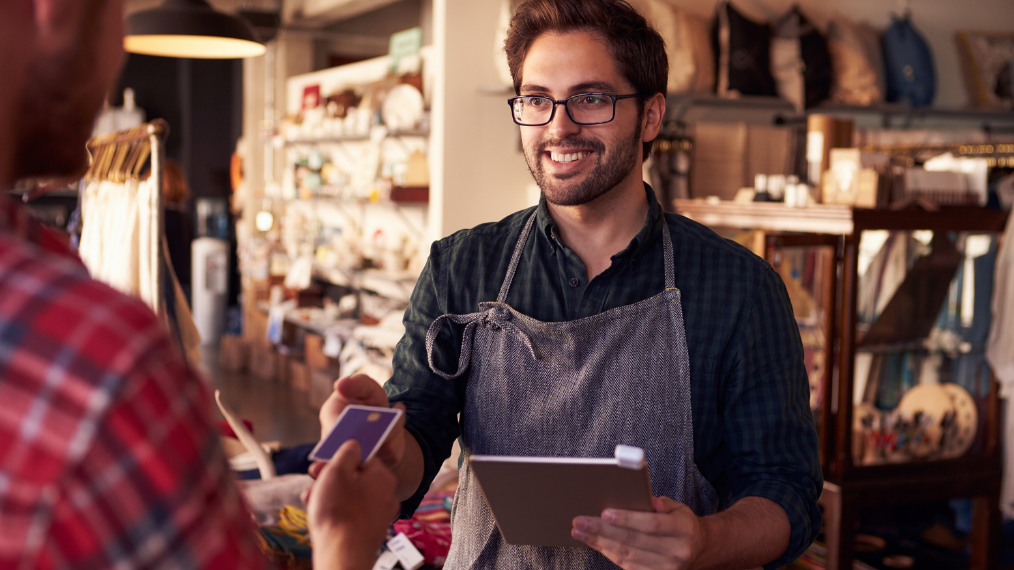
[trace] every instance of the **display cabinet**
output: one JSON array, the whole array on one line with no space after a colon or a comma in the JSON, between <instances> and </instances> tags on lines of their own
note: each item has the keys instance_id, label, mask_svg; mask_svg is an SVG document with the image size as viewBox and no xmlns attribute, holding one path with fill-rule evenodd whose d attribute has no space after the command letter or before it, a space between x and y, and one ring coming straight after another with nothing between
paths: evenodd
<instances>
[{"instance_id":1,"label":"display cabinet","mask_svg":"<svg viewBox=\"0 0 1014 570\"><path fill-rule=\"evenodd\" d=\"M1001 458L998 438L1000 414L997 385L983 355L989 328L993 263L1008 213L972 207L942 207L932 212L917 207L898 211L821 206L793 209L777 204L745 204L675 201L679 213L729 234L740 231L739 239L766 258L783 277L799 323L813 395L811 404L820 439L825 485L820 501L823 508L828 570L851 568L856 528L862 511L868 507L970 497L973 503L970 568L996 568L999 549Z\"/></svg>"}]
</instances>

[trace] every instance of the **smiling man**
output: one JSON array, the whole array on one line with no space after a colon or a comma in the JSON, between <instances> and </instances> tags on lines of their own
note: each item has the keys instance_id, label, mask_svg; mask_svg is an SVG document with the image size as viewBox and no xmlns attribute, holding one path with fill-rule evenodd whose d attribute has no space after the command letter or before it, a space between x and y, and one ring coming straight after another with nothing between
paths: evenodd
<instances>
[{"instance_id":1,"label":"smiling man","mask_svg":"<svg viewBox=\"0 0 1014 570\"><path fill-rule=\"evenodd\" d=\"M519 127L528 165L543 194L539 206L459 233L435 243L405 316L406 334L395 353L395 371L383 390L363 375L340 380L320 416L325 426L350 402L404 406L407 421L389 440L381 454L398 476L404 514L413 511L458 436L463 452L448 568L741 568L782 565L802 553L819 530L820 467L799 334L782 280L766 262L689 219L665 214L641 178L642 163L664 117L668 65L661 37L623 0L531 0L519 6L504 44L518 96L507 100L512 119ZM572 535L591 548L554 548L511 545L502 540L469 465L471 455L610 457L620 443L644 448L652 479L655 512L608 511L573 521Z\"/></svg>"}]
</instances>

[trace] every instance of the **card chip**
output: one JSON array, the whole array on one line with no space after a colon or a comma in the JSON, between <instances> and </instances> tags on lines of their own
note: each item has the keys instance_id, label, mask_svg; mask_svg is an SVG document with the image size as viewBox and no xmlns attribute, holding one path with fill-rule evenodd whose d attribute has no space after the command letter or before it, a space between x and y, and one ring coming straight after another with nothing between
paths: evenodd
<instances>
[{"instance_id":1,"label":"card chip","mask_svg":"<svg viewBox=\"0 0 1014 570\"><path fill-rule=\"evenodd\" d=\"M370 422L374 422L380 419L381 418L381 414L377 412L372 412L374 413L370 413L367 417L367 421Z\"/></svg>"}]
</instances>

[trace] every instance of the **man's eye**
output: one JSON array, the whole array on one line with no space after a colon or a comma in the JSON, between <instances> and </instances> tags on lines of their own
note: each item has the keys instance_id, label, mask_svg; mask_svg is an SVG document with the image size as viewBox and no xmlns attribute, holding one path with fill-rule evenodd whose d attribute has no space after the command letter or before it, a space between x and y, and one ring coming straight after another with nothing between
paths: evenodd
<instances>
[{"instance_id":1,"label":"man's eye","mask_svg":"<svg viewBox=\"0 0 1014 570\"><path fill-rule=\"evenodd\" d=\"M585 105L598 105L602 103L604 98L599 95L587 95L579 98L579 103Z\"/></svg>"},{"instance_id":2,"label":"man's eye","mask_svg":"<svg viewBox=\"0 0 1014 570\"><path fill-rule=\"evenodd\" d=\"M529 97L526 104L536 107L542 107L547 105L549 101L548 98L542 97Z\"/></svg>"}]
</instances>

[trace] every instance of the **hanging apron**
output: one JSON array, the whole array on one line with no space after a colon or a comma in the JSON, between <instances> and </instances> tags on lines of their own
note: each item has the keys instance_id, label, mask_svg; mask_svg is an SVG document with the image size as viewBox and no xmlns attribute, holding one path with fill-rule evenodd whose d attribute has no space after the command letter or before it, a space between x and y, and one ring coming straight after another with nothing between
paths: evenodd
<instances>
[{"instance_id":1,"label":"hanging apron","mask_svg":"<svg viewBox=\"0 0 1014 570\"><path fill-rule=\"evenodd\" d=\"M653 495L673 498L701 516L712 513L717 503L717 493L694 465L690 369L679 291L675 286L673 247L668 227L663 228L665 290L649 299L574 321L547 324L522 314L504 303L536 217L533 212L519 238L497 301L480 303L480 312L464 315L442 315L430 327L426 340L429 365L435 373L449 380L469 372L461 420L463 461L452 511L452 544L446 565L447 569L616 568L608 559L590 548L524 546L505 544L470 467L470 455L577 457L612 457L617 443L643 448L650 471ZM433 348L438 334L446 320L465 325L457 373L447 374L433 366Z\"/></svg>"}]
</instances>

